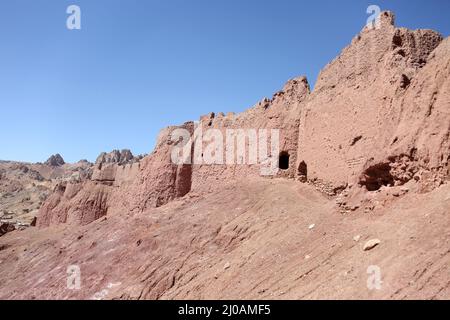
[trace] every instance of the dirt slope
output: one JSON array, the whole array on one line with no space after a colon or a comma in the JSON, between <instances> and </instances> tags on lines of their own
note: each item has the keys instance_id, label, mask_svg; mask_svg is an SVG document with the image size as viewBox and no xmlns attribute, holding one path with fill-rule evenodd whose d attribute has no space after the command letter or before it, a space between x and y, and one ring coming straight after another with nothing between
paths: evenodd
<instances>
[{"instance_id":1,"label":"dirt slope","mask_svg":"<svg viewBox=\"0 0 450 320\"><path fill-rule=\"evenodd\" d=\"M273 180L253 180L243 184L225 186L220 198L213 194L202 196L190 195L160 208L151 209L137 216L117 215L101 219L87 226L74 227L61 226L48 229L9 233L1 239L0 298L83 298L179 299L192 298L209 299L244 298L331 299L358 298L435 299L450 298L450 221L447 216L450 209L450 185L442 186L431 193L419 195L411 194L368 214L341 215L333 202L308 185L277 179ZM66 288L67 267L74 264L81 267L82 290L70 290ZM368 290L367 285L367 269L371 264L381 267L382 285L381 290ZM364 242L373 238L381 239L381 244L369 251L363 251ZM358 235L362 236L358 242L352 239Z\"/></svg>"}]
</instances>

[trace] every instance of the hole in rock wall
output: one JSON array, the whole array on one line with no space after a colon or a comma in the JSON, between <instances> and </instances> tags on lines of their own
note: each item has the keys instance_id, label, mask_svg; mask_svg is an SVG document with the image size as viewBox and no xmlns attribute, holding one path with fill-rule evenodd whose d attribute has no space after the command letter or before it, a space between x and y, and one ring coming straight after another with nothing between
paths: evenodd
<instances>
[{"instance_id":1,"label":"hole in rock wall","mask_svg":"<svg viewBox=\"0 0 450 320\"><path fill-rule=\"evenodd\" d=\"M359 183L360 185L365 186L368 191L374 191L378 190L383 186L394 186L394 178L390 172L391 168L389 163L380 163L372 166L365 170Z\"/></svg>"},{"instance_id":2,"label":"hole in rock wall","mask_svg":"<svg viewBox=\"0 0 450 320\"><path fill-rule=\"evenodd\" d=\"M289 162L290 156L288 152L283 151L283 152L280 153L279 158L279 169L284 170L290 169L289 168Z\"/></svg>"},{"instance_id":3,"label":"hole in rock wall","mask_svg":"<svg viewBox=\"0 0 450 320\"><path fill-rule=\"evenodd\" d=\"M305 162L303 161L299 164L298 169L298 176L300 181L302 182L306 182L307 180L307 166Z\"/></svg>"},{"instance_id":4,"label":"hole in rock wall","mask_svg":"<svg viewBox=\"0 0 450 320\"><path fill-rule=\"evenodd\" d=\"M392 41L394 48L397 47L402 47L403 43L403 40L400 34L397 32L398 33L394 34Z\"/></svg>"}]
</instances>

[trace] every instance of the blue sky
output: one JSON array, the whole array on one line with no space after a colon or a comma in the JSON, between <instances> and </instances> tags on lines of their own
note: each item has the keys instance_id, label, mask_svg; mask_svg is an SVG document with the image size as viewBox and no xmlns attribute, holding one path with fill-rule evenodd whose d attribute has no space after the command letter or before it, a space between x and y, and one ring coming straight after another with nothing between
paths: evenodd
<instances>
[{"instance_id":1,"label":"blue sky","mask_svg":"<svg viewBox=\"0 0 450 320\"><path fill-rule=\"evenodd\" d=\"M312 86L321 68L338 54L362 28L367 19L366 9L371 3L396 12L398 26L435 29L447 37L450 32L450 0L383 1L205 0L8 0L0 4L0 32L1 38L0 61L0 159L28 161L45 161L49 155L59 152L70 163L84 158L93 161L101 151L129 148L136 154L151 152L158 132L165 126L198 119L200 115L210 112L243 111L264 97L269 97L289 79L306 74ZM67 30L66 25L66 9L71 3L81 7L81 30Z\"/></svg>"}]
</instances>

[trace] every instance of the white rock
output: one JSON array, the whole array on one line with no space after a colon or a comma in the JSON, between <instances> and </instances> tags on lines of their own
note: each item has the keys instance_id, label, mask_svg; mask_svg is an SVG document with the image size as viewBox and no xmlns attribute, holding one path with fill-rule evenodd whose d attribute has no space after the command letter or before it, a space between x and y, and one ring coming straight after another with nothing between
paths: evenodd
<instances>
[{"instance_id":1,"label":"white rock","mask_svg":"<svg viewBox=\"0 0 450 320\"><path fill-rule=\"evenodd\" d=\"M363 250L366 251L370 250L374 248L379 244L380 244L381 241L378 239L372 239L368 241L364 244Z\"/></svg>"},{"instance_id":2,"label":"white rock","mask_svg":"<svg viewBox=\"0 0 450 320\"><path fill-rule=\"evenodd\" d=\"M357 235L353 237L353 239L356 243L357 242L361 239L361 235Z\"/></svg>"},{"instance_id":3,"label":"white rock","mask_svg":"<svg viewBox=\"0 0 450 320\"><path fill-rule=\"evenodd\" d=\"M311 226L310 224L308 228L311 230L315 227L315 224L311 224Z\"/></svg>"}]
</instances>

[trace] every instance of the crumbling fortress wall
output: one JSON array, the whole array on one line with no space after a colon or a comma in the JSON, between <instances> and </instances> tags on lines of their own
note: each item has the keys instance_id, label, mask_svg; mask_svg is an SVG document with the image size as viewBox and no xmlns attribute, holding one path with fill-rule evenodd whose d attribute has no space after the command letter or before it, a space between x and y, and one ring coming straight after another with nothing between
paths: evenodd
<instances>
[{"instance_id":1,"label":"crumbling fortress wall","mask_svg":"<svg viewBox=\"0 0 450 320\"><path fill-rule=\"evenodd\" d=\"M260 165L236 164L172 163L171 152L180 142L173 139L172 134L175 129L186 129L193 137L196 129L201 128L203 132L212 129L219 130L225 139L228 129L280 129L280 150L277 156L281 168L274 177L293 178L316 185L318 189L331 196L354 184L369 192L375 191L384 186L397 186L413 180L422 191L430 190L449 180L450 86L450 41L432 30L411 30L394 27L394 15L389 12L382 12L379 27L364 29L340 55L323 69L312 94L305 77L290 80L272 99L265 99L241 114L211 114L201 117L198 123L191 122L161 130L154 152L138 162L124 164L117 155L103 156L90 178L81 183L59 186L41 209L38 224L42 226L66 222L86 224L108 213L138 213L148 208L161 206L176 198L184 196L190 192L202 193L220 188L224 182L261 176ZM194 157L195 150L191 147L190 154ZM202 146L207 150L208 143Z\"/></svg>"},{"instance_id":2,"label":"crumbling fortress wall","mask_svg":"<svg viewBox=\"0 0 450 320\"><path fill-rule=\"evenodd\" d=\"M441 183L448 176L449 138L449 62L448 39L441 44L442 36L431 30L410 30L395 27L393 13L383 11L379 28L365 28L340 55L320 73L315 89L306 102L300 125L298 156L298 167L303 161L307 165L308 179L322 186L325 192L332 192L351 184L358 183L373 191L383 186L402 184L413 178L431 180L438 179L437 184Z\"/></svg>"},{"instance_id":3,"label":"crumbling fortress wall","mask_svg":"<svg viewBox=\"0 0 450 320\"><path fill-rule=\"evenodd\" d=\"M212 164L194 164L192 180L192 190L199 192L209 191L219 186L225 181L238 180L250 176L262 176L295 178L295 167L297 152L298 133L302 103L310 93L309 84L304 76L288 81L281 91L275 93L272 99L264 99L248 110L240 114L216 115L212 114L202 117L199 124L205 133L212 129L221 131L224 163L226 159L227 148L231 148L234 161L228 164L220 165ZM238 146L239 142L236 136L239 130L243 130L245 139L245 159L239 159ZM271 150L272 142L271 129L279 130L279 147L274 155ZM267 155L271 158L268 164L264 164L259 153L260 142L267 147ZM255 133L257 138L255 144L250 144L248 137L251 133ZM264 169L272 168L273 164L276 168L275 172L268 169L268 174L264 173ZM259 132L260 128L266 131L267 139ZM203 150L207 150L209 143L204 143ZM252 152L254 157L253 162L250 160ZM234 135L229 134L234 131Z\"/></svg>"},{"instance_id":4,"label":"crumbling fortress wall","mask_svg":"<svg viewBox=\"0 0 450 320\"><path fill-rule=\"evenodd\" d=\"M154 151L140 162L140 169L138 174L129 185L123 186L115 191L114 200L115 200L111 210L122 212L141 212L147 208L161 206L174 199L185 195L191 190L192 172L192 165L188 164L182 164L178 165L172 162L171 157L171 150L178 142L172 140L171 133L176 129L185 129L192 133L194 129L194 122L189 122L181 126L174 126L166 128L160 132Z\"/></svg>"}]
</instances>

